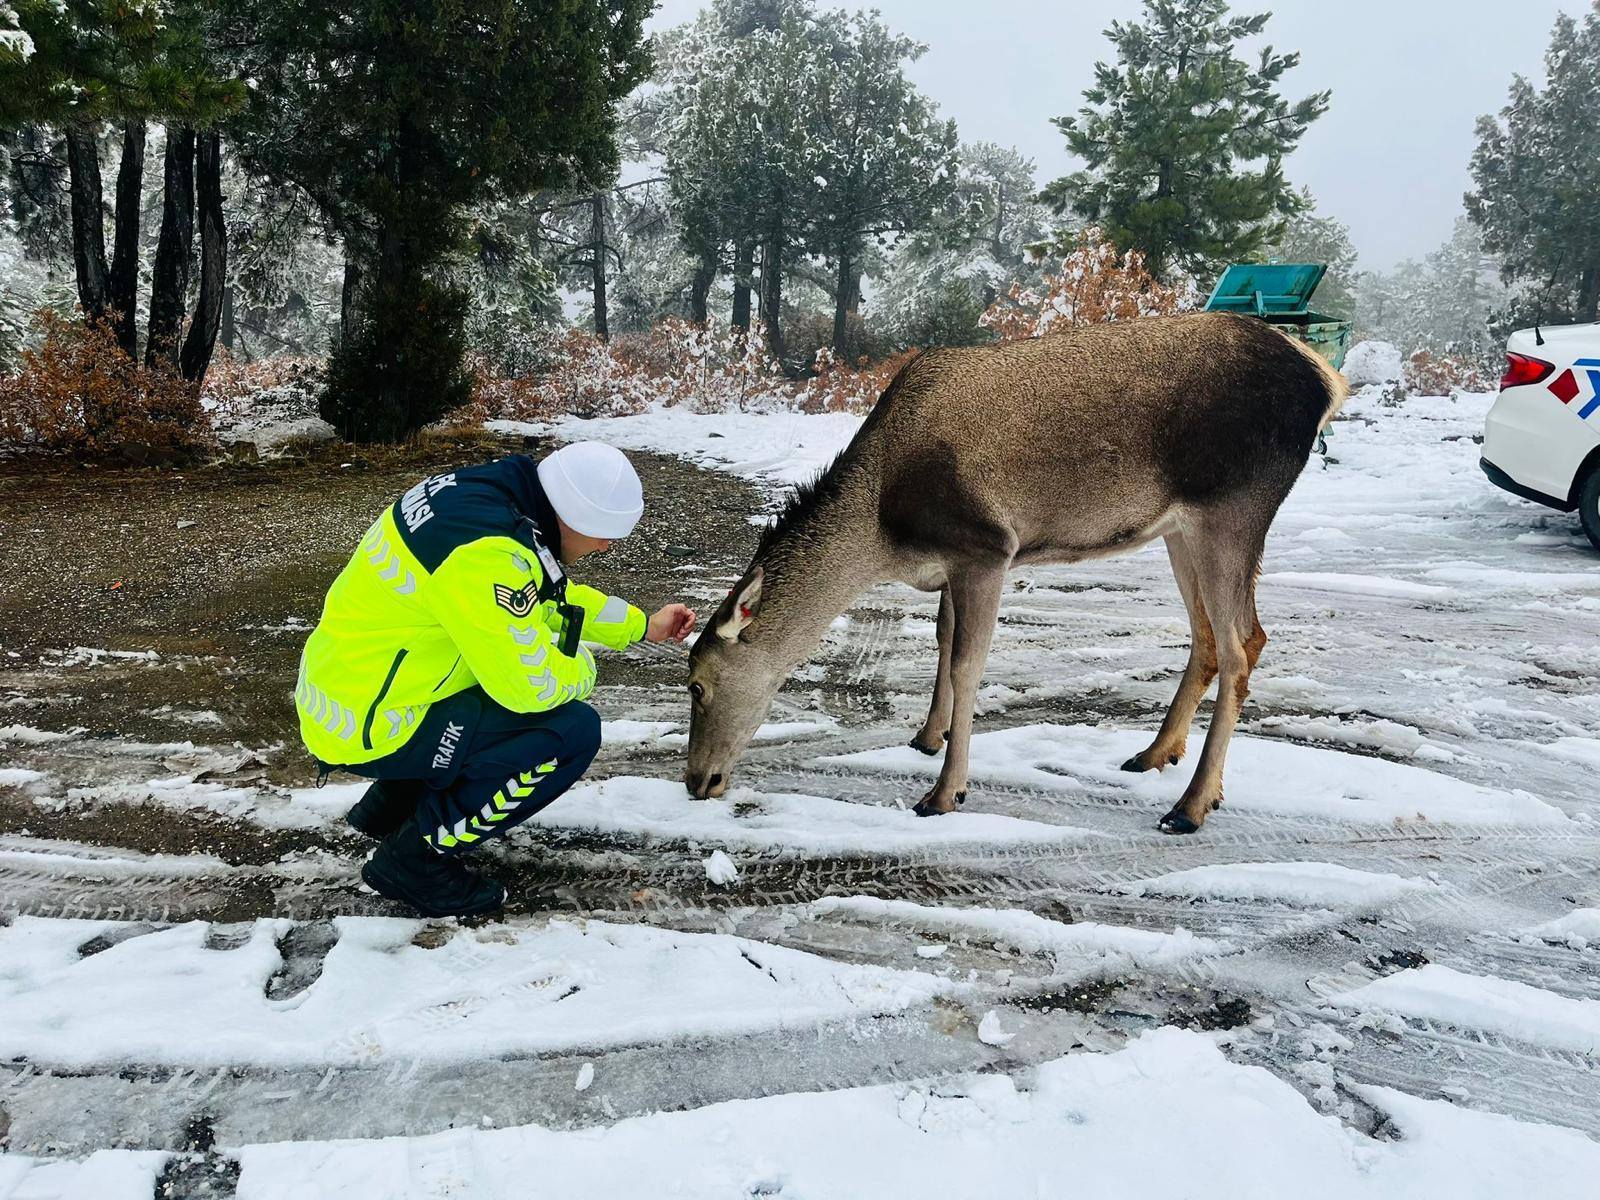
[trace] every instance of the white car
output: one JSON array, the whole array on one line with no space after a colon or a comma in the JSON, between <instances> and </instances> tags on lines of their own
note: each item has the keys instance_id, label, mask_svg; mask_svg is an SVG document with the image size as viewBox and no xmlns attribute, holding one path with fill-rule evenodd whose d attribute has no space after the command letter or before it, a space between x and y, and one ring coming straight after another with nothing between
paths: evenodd
<instances>
[{"instance_id":1,"label":"white car","mask_svg":"<svg viewBox=\"0 0 1600 1200\"><path fill-rule=\"evenodd\" d=\"M1600 324L1516 331L1507 342L1507 366L1499 395L1486 420L1481 466L1492 482L1507 491L1567 513L1577 510L1587 537L1600 550Z\"/></svg>"}]
</instances>

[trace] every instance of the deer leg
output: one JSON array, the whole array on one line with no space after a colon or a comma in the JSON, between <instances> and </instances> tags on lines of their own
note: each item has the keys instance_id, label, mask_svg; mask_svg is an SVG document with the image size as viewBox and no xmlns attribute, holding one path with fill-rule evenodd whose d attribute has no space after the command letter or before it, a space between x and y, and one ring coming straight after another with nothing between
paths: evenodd
<instances>
[{"instance_id":1,"label":"deer leg","mask_svg":"<svg viewBox=\"0 0 1600 1200\"><path fill-rule=\"evenodd\" d=\"M1165 538L1175 577L1188 614L1191 628L1191 643L1188 661L1181 680L1158 733L1151 745L1122 764L1122 770L1133 772L1164 769L1179 762L1186 752L1188 731L1200 703L1218 671L1216 644L1194 566L1181 533L1172 533Z\"/></svg>"},{"instance_id":2,"label":"deer leg","mask_svg":"<svg viewBox=\"0 0 1600 1200\"><path fill-rule=\"evenodd\" d=\"M1158 823L1163 833L1194 833L1222 802L1224 760L1244 701L1249 692L1248 681L1267 639L1257 619L1254 596L1256 576L1270 511L1261 522L1249 519L1253 514L1231 510L1227 519L1203 519L1199 538L1191 538L1199 586L1214 635L1218 668L1217 696L1205 743L1195 773L1181 799Z\"/></svg>"},{"instance_id":3,"label":"deer leg","mask_svg":"<svg viewBox=\"0 0 1600 1200\"><path fill-rule=\"evenodd\" d=\"M931 756L939 754L943 749L950 731L952 703L951 661L954 626L954 613L948 583L941 591L936 627L938 648L938 668L928 716L923 726L909 743L912 747Z\"/></svg>"},{"instance_id":4,"label":"deer leg","mask_svg":"<svg viewBox=\"0 0 1600 1200\"><path fill-rule=\"evenodd\" d=\"M942 771L935 785L914 808L919 817L952 812L966 797L970 741L976 696L996 624L1007 563L1000 561L969 568L951 577L946 589L952 606L951 673L952 710L949 737Z\"/></svg>"}]
</instances>

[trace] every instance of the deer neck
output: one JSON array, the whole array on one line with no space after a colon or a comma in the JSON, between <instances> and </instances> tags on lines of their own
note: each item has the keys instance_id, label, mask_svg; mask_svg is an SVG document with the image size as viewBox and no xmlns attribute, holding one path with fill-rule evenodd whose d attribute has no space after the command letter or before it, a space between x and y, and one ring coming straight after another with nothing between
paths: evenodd
<instances>
[{"instance_id":1,"label":"deer neck","mask_svg":"<svg viewBox=\"0 0 1600 1200\"><path fill-rule=\"evenodd\" d=\"M753 628L763 631L777 658L791 668L808 657L833 623L867 589L894 576L894 563L879 525L876 486L863 466L858 465L853 478L833 496L791 527L782 531L757 561L765 573L760 617Z\"/></svg>"}]
</instances>

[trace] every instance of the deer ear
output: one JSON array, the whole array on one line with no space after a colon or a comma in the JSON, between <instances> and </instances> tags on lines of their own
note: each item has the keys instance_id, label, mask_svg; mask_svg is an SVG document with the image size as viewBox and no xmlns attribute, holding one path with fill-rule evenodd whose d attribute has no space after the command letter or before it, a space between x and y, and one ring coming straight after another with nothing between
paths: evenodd
<instances>
[{"instance_id":1,"label":"deer ear","mask_svg":"<svg viewBox=\"0 0 1600 1200\"><path fill-rule=\"evenodd\" d=\"M730 595L726 615L716 626L716 635L727 641L736 641L741 632L752 623L759 609L763 582L763 569L757 566Z\"/></svg>"}]
</instances>

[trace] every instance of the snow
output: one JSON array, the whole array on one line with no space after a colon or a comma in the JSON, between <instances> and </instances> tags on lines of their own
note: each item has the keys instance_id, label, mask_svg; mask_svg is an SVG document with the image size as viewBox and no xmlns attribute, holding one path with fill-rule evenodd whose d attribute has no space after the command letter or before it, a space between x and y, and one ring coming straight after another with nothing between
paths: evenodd
<instances>
[{"instance_id":1,"label":"snow","mask_svg":"<svg viewBox=\"0 0 1600 1200\"><path fill-rule=\"evenodd\" d=\"M980 908L963 909L927 906L909 901L856 897L824 897L810 905L814 913L908 926L921 932L1012 947L1023 953L1051 957L1059 971L1072 973L1168 968L1199 956L1219 953L1227 947L1211 939L1199 938L1180 927L1169 933L1088 922L1062 923L1023 910Z\"/></svg>"},{"instance_id":2,"label":"snow","mask_svg":"<svg viewBox=\"0 0 1600 1200\"><path fill-rule=\"evenodd\" d=\"M195 922L135 935L82 959L78 947L119 927L111 922L22 917L0 933L0 1056L63 1067L150 1062L194 1067L355 1065L395 1058L422 1061L605 1048L647 1041L812 1026L822 1021L898 1011L927 1001L953 986L933 976L867 965L841 964L806 953L718 934L685 933L630 925L552 919L543 925L457 929L434 949L413 942L424 923L399 919L337 918L338 937L314 985L287 1000L267 1000L264 986L283 962L276 944L290 922L258 919L235 949L208 949L206 924Z\"/></svg>"},{"instance_id":3,"label":"snow","mask_svg":"<svg viewBox=\"0 0 1600 1200\"><path fill-rule=\"evenodd\" d=\"M738 868L723 850L715 850L703 863L707 879L716 886L730 886L739 880Z\"/></svg>"},{"instance_id":4,"label":"snow","mask_svg":"<svg viewBox=\"0 0 1600 1200\"><path fill-rule=\"evenodd\" d=\"M701 414L679 407L658 406L638 415L588 419L567 417L546 425L501 421L487 422L490 431L514 434L553 435L565 441L598 440L626 450L646 450L680 455L696 462L745 477L775 483L806 482L826 467L860 427L861 417L843 413L807 414L786 411Z\"/></svg>"},{"instance_id":5,"label":"snow","mask_svg":"<svg viewBox=\"0 0 1600 1200\"><path fill-rule=\"evenodd\" d=\"M20 786L44 778L44 774L38 771L21 768L0 768L0 786Z\"/></svg>"},{"instance_id":6,"label":"snow","mask_svg":"<svg viewBox=\"0 0 1600 1200\"><path fill-rule=\"evenodd\" d=\"M1575 949L1585 949L1591 945L1600 944L1600 908L1580 908L1563 916L1534 926L1526 931L1527 936L1551 942L1565 943Z\"/></svg>"},{"instance_id":7,"label":"snow","mask_svg":"<svg viewBox=\"0 0 1600 1200\"><path fill-rule=\"evenodd\" d=\"M1445 1024L1459 1029L1482 1031L1549 1048L1600 1056L1600 1000L1569 998L1529 984L1493 977L1467 974L1434 962L1411 970L1402 971L1331 998L1333 1005L1363 1012L1376 1010Z\"/></svg>"},{"instance_id":8,"label":"snow","mask_svg":"<svg viewBox=\"0 0 1600 1200\"><path fill-rule=\"evenodd\" d=\"M1402 352L1393 343L1376 340L1364 340L1350 347L1341 370L1351 385L1355 388L1401 380L1403 372Z\"/></svg>"},{"instance_id":9,"label":"snow","mask_svg":"<svg viewBox=\"0 0 1600 1200\"><path fill-rule=\"evenodd\" d=\"M0 1200L149 1200L155 1191L157 1181L171 1155L160 1151L99 1150L81 1160L43 1159L0 1153Z\"/></svg>"},{"instance_id":10,"label":"snow","mask_svg":"<svg viewBox=\"0 0 1600 1200\"><path fill-rule=\"evenodd\" d=\"M1126 1200L1205 1195L1250 1200L1411 1200L1426 1195L1472 1199L1536 1193L1542 1200L1587 1200L1600 1167L1600 1146L1576 1132L1477 1113L1379 1088L1362 1089L1400 1132L1398 1141L1376 1140L1313 1110L1298 1092L1263 1069L1230 1063L1208 1037L1168 1028L1152 1031L1115 1054L1080 1053L1041 1064L1024 1087L1006 1075L990 1074L817 1093L792 1093L631 1118L600 1128L562 1131L532 1125L502 1130L456 1129L425 1137L361 1142L288 1142L240 1147L239 1200L363 1200L421 1194L503 1200L528 1196L530 1179L542 1194L635 1200L645 1171L651 1194L704 1198L761 1195L989 1200L997 1196L1114 1196ZM1181 1122L1181 1146L1174 1146L1174 1122Z\"/></svg>"},{"instance_id":11,"label":"snow","mask_svg":"<svg viewBox=\"0 0 1600 1200\"><path fill-rule=\"evenodd\" d=\"M813 855L901 852L931 846L1060 844L1097 836L1085 830L992 814L968 814L961 822L926 821L907 809L852 803L822 797L761 792L735 787L719 799L699 801L689 797L680 781L623 776L580 785L527 821L524 827L580 830L592 833L639 836Z\"/></svg>"},{"instance_id":12,"label":"snow","mask_svg":"<svg viewBox=\"0 0 1600 1200\"><path fill-rule=\"evenodd\" d=\"M1016 1037L1015 1031L1008 1032L1004 1029L998 1013L993 1009L984 1014L978 1025L977 1036L984 1044L998 1047L1006 1045Z\"/></svg>"},{"instance_id":13,"label":"snow","mask_svg":"<svg viewBox=\"0 0 1600 1200\"><path fill-rule=\"evenodd\" d=\"M1247 736L1235 736L1228 757L1226 803L1229 809L1365 823L1424 821L1467 825L1490 824L1565 825L1569 819L1557 808L1522 790L1502 791L1468 783L1416 766ZM1077 792L1091 786L1113 788L1154 810L1177 801L1188 782L1187 770L1135 775L1120 770L1121 763L1147 746L1152 734L1133 730L1039 724L974 735L971 742L971 779L976 783L1018 784L1050 791ZM869 772L934 776L941 764L907 747L897 746L828 757L824 762ZM968 811L947 819L966 821L976 814Z\"/></svg>"},{"instance_id":14,"label":"snow","mask_svg":"<svg viewBox=\"0 0 1600 1200\"><path fill-rule=\"evenodd\" d=\"M574 1083L574 1090L578 1092L584 1092L592 1085L595 1075L595 1068L593 1062L586 1062L581 1065Z\"/></svg>"},{"instance_id":15,"label":"snow","mask_svg":"<svg viewBox=\"0 0 1600 1200\"><path fill-rule=\"evenodd\" d=\"M1334 572L1291 572L1265 572L1260 578L1260 583L1268 588L1275 585L1313 589L1344 594L1382 596L1406 599L1437 601L1450 599L1458 595L1454 589L1415 583L1388 577L1363 574Z\"/></svg>"},{"instance_id":16,"label":"snow","mask_svg":"<svg viewBox=\"0 0 1600 1200\"><path fill-rule=\"evenodd\" d=\"M1160 875L1124 886L1123 891L1133 895L1157 895L1276 902L1299 906L1362 910L1381 908L1403 898L1438 890L1432 882L1390 874L1356 870L1336 864L1317 862L1268 862L1202 866Z\"/></svg>"}]
</instances>

